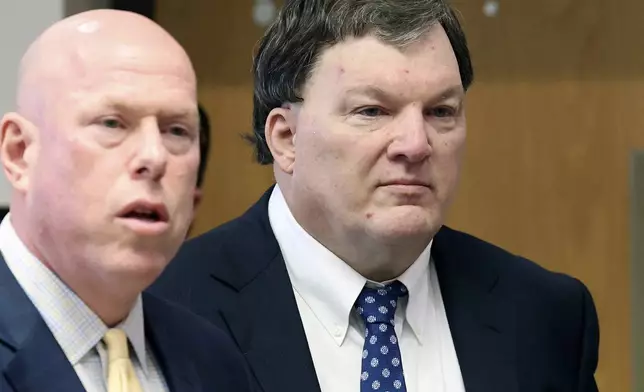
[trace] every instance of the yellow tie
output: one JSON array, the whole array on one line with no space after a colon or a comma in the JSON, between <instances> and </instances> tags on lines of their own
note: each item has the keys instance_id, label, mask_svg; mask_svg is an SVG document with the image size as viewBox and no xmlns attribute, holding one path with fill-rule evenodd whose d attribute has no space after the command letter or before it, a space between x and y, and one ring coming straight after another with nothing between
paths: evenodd
<instances>
[{"instance_id":1,"label":"yellow tie","mask_svg":"<svg viewBox=\"0 0 644 392\"><path fill-rule=\"evenodd\" d=\"M107 346L109 362L108 369L108 392L143 392L137 378L131 361L129 355L127 335L122 330L118 329L109 329L103 340Z\"/></svg>"}]
</instances>

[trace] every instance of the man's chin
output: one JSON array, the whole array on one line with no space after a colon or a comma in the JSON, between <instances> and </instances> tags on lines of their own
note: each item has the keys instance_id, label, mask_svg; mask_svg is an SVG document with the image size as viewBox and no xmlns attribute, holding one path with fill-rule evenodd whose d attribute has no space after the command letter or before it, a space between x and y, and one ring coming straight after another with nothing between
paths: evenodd
<instances>
[{"instance_id":1,"label":"man's chin","mask_svg":"<svg viewBox=\"0 0 644 392\"><path fill-rule=\"evenodd\" d=\"M370 225L372 234L386 242L393 242L402 241L406 239L423 238L429 239L433 237L441 226L441 220L436 216L431 214L425 209L413 206L407 207L398 207L393 211L389 211L378 216L375 212L371 217Z\"/></svg>"},{"instance_id":2,"label":"man's chin","mask_svg":"<svg viewBox=\"0 0 644 392\"><path fill-rule=\"evenodd\" d=\"M136 277L138 279L146 280L150 278L155 279L158 277L169 263L169 256L159 249L124 249L122 248L117 251L113 252L113 256L109 260L105 260L106 265L105 268L109 270L111 274Z\"/></svg>"}]
</instances>

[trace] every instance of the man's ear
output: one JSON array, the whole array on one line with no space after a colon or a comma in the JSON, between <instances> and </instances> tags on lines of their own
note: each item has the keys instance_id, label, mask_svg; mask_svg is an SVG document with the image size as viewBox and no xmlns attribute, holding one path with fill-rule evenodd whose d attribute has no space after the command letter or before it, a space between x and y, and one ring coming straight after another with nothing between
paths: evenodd
<instances>
[{"instance_id":1,"label":"man's ear","mask_svg":"<svg viewBox=\"0 0 644 392\"><path fill-rule=\"evenodd\" d=\"M201 189L202 188L195 188L194 192L193 197L194 204L193 205L194 211L195 213L201 202L203 197L203 193Z\"/></svg>"},{"instance_id":2,"label":"man's ear","mask_svg":"<svg viewBox=\"0 0 644 392\"><path fill-rule=\"evenodd\" d=\"M29 175L35 163L36 151L35 141L37 136L36 126L18 113L7 113L0 121L0 158L5 174L15 190L22 191L26 191L29 185Z\"/></svg>"},{"instance_id":3,"label":"man's ear","mask_svg":"<svg viewBox=\"0 0 644 392\"><path fill-rule=\"evenodd\" d=\"M278 108L274 108L268 115L265 125L265 138L272 155L275 163L279 166L282 171L292 175L295 161L295 139L296 131L295 122L296 110L292 104L288 104Z\"/></svg>"}]
</instances>

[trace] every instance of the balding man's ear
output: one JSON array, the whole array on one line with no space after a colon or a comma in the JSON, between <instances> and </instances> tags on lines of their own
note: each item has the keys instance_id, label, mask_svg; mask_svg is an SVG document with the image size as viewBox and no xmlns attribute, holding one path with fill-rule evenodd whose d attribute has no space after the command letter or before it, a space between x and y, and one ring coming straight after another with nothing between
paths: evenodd
<instances>
[{"instance_id":1,"label":"balding man's ear","mask_svg":"<svg viewBox=\"0 0 644 392\"><path fill-rule=\"evenodd\" d=\"M282 171L292 175L295 162L295 145L296 123L296 117L298 109L293 105L285 105L285 106L273 109L268 116L265 125L265 138L275 163L279 166Z\"/></svg>"},{"instance_id":2,"label":"balding man's ear","mask_svg":"<svg viewBox=\"0 0 644 392\"><path fill-rule=\"evenodd\" d=\"M30 168L34 163L33 144L35 137L35 126L29 121L17 113L9 113L4 116L0 122L0 158L5 174L15 190L24 191L28 188Z\"/></svg>"}]
</instances>

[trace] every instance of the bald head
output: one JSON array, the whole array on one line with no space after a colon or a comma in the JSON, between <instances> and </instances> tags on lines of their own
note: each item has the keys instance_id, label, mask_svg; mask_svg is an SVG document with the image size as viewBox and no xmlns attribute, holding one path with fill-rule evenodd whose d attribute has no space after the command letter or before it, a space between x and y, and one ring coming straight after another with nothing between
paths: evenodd
<instances>
[{"instance_id":1,"label":"bald head","mask_svg":"<svg viewBox=\"0 0 644 392\"><path fill-rule=\"evenodd\" d=\"M66 91L83 76L90 72L99 72L117 62L122 66L127 68L129 64L140 66L142 57L149 66L148 72L155 72L157 67L161 67L165 70L173 68L176 73L195 83L194 73L188 56L174 38L154 22L143 16L131 12L105 9L88 11L71 16L56 23L43 32L28 49L23 57L20 65L16 107L20 113L37 121L48 107L48 101L55 101L62 90Z\"/></svg>"},{"instance_id":2,"label":"bald head","mask_svg":"<svg viewBox=\"0 0 644 392\"><path fill-rule=\"evenodd\" d=\"M49 267L107 322L116 321L127 312L127 306L113 306L121 298L121 305L131 304L136 295L156 277L178 250L192 221L199 155L199 122L194 71L186 52L167 32L150 20L133 13L110 10L97 10L79 14L58 22L47 30L30 46L21 63L16 112L5 114L0 122L0 158L5 172L14 189L11 205L11 220L19 236L31 251Z\"/></svg>"}]
</instances>

